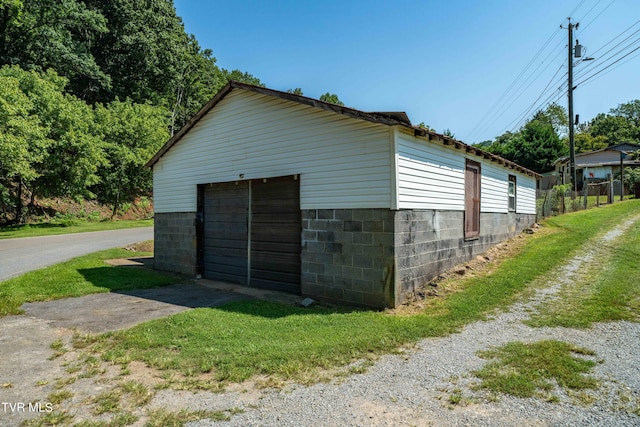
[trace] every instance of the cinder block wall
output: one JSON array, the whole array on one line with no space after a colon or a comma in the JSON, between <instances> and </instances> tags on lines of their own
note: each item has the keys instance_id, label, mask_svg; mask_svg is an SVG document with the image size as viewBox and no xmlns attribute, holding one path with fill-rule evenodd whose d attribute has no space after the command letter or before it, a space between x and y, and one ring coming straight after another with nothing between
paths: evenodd
<instances>
[{"instance_id":1,"label":"cinder block wall","mask_svg":"<svg viewBox=\"0 0 640 427\"><path fill-rule=\"evenodd\" d=\"M514 236L535 222L535 215L499 214L484 213L481 217L481 231L479 239L465 240L463 232L463 212L456 211L367 209L302 210L302 266L301 288L302 294L322 300L380 308L399 305L419 288L450 267L469 260L503 240Z\"/></svg>"},{"instance_id":2,"label":"cinder block wall","mask_svg":"<svg viewBox=\"0 0 640 427\"><path fill-rule=\"evenodd\" d=\"M482 213L480 221L481 227L479 239L464 240L463 219L464 213L459 211L402 210L395 213L395 245L397 261L397 276L396 305L404 302L409 295L444 271L457 264L465 262L484 252L494 245L516 235L535 222L535 215L488 213Z\"/></svg>"},{"instance_id":3,"label":"cinder block wall","mask_svg":"<svg viewBox=\"0 0 640 427\"><path fill-rule=\"evenodd\" d=\"M301 261L301 290L303 295L308 295L322 300L381 308L392 304L394 296L393 276L394 272L394 212L388 209L321 209L321 210L302 210L302 225L303 231Z\"/></svg>"},{"instance_id":4,"label":"cinder block wall","mask_svg":"<svg viewBox=\"0 0 640 427\"><path fill-rule=\"evenodd\" d=\"M196 274L197 250L197 244L195 223L196 212L189 212L187 213L156 213L154 217L154 268L161 270L174 272L192 276Z\"/></svg>"}]
</instances>

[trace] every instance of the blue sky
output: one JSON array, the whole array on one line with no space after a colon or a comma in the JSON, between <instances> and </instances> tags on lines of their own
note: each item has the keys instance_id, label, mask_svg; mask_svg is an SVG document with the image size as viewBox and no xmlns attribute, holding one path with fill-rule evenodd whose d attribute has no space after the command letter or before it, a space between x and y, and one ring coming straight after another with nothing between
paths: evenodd
<instances>
[{"instance_id":1,"label":"blue sky","mask_svg":"<svg viewBox=\"0 0 640 427\"><path fill-rule=\"evenodd\" d=\"M194 34L203 48L212 49L220 67L246 71L258 77L269 88L284 90L301 87L305 95L316 98L327 92L335 93L347 106L366 111L405 111L415 125L423 121L440 133L449 128L457 138L469 144L491 139L507 130L516 130L539 108L554 100L566 107L567 31L560 28L570 15L573 22L580 22L575 36L595 60L575 64L574 83L580 83L574 92L574 108L582 123L620 104L640 97L640 0L509 0L351 1L347 0L237 1L175 0L177 14L182 17L187 32Z\"/></svg>"}]
</instances>

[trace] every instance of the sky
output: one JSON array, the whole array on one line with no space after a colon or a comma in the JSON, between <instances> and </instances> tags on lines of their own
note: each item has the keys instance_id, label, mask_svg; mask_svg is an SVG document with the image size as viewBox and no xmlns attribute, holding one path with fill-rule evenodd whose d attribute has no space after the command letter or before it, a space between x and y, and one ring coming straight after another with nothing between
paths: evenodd
<instances>
[{"instance_id":1,"label":"sky","mask_svg":"<svg viewBox=\"0 0 640 427\"><path fill-rule=\"evenodd\" d=\"M414 125L423 122L439 133L450 130L458 140L471 144L493 139L506 131L517 131L535 112L554 101L567 108L568 22L580 23L573 35L583 47L583 58L594 57L587 61L574 58L574 112L582 123L623 103L640 98L640 0L445 0L395 1L315 0L260 1L174 0L178 16L182 17L187 32L195 35L202 48L212 49L220 67L248 72L257 77L269 88L279 90L301 88L306 96L317 98L326 92L335 93L346 106L365 111L405 111Z\"/></svg>"}]
</instances>

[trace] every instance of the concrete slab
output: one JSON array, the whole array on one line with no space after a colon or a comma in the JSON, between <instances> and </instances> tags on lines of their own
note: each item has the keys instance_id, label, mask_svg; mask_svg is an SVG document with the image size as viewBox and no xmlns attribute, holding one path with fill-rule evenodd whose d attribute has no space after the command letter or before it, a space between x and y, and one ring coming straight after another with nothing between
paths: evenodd
<instances>
[{"instance_id":1,"label":"concrete slab","mask_svg":"<svg viewBox=\"0 0 640 427\"><path fill-rule=\"evenodd\" d=\"M250 295L214 289L214 288L197 284L180 284L164 287L123 292L114 292L95 294L79 297L44 302L26 303L21 307L27 316L45 320L53 327L74 329L85 332L98 333L128 328L145 321L164 317L194 308L205 307L215 307L236 301L255 299Z\"/></svg>"}]
</instances>

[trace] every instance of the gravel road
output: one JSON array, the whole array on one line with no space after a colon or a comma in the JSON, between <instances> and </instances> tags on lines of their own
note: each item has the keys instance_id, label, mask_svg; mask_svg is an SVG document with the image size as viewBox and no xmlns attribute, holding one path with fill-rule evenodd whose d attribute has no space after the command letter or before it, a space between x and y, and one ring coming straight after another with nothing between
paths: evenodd
<instances>
[{"instance_id":1,"label":"gravel road","mask_svg":"<svg viewBox=\"0 0 640 427\"><path fill-rule=\"evenodd\" d=\"M31 271L93 252L153 239L153 227L142 227L126 229L47 236L6 239L0 240L0 281Z\"/></svg>"},{"instance_id":2,"label":"gravel road","mask_svg":"<svg viewBox=\"0 0 640 427\"><path fill-rule=\"evenodd\" d=\"M560 328L530 328L523 323L536 308L553 298L563 285L570 284L586 265L606 249L606 242L621 234L632 222L621 225L569 262L532 298L491 319L470 324L460 333L441 338L422 340L415 349L400 355L385 356L365 373L352 376L340 382L309 386L293 385L281 390L269 390L257 393L234 392L186 397L191 409L243 409L243 413L232 416L229 422L201 421L190 423L189 427L220 426L577 426L640 426L640 323L622 322L599 324L584 330ZM473 390L471 386L479 381L471 374L488 362L476 355L478 351L515 341L530 342L550 339L563 341L593 350L597 355L592 359L601 362L594 369L594 374L602 384L596 392L589 391L580 396L569 395L559 388L553 392L560 400L554 403L534 398L518 398ZM177 401L175 392L157 395L153 405L169 407ZM453 394L461 396L461 402L454 405L449 401Z\"/></svg>"}]
</instances>

